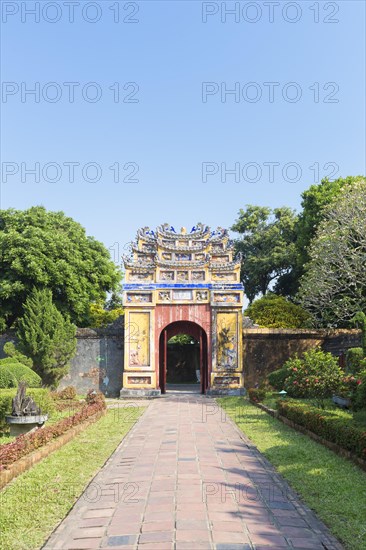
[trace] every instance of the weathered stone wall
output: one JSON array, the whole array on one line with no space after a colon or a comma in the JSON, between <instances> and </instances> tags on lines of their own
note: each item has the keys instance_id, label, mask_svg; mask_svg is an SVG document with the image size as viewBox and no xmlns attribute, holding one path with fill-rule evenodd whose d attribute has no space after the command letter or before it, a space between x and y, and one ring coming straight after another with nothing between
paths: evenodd
<instances>
[{"instance_id":1,"label":"weathered stone wall","mask_svg":"<svg viewBox=\"0 0 366 550\"><path fill-rule=\"evenodd\" d=\"M243 330L243 354L245 387L250 388L260 383L271 372L281 367L288 358L296 353L300 354L319 345L324 350L339 356L351 347L357 347L361 345L361 332L357 330L315 330L293 329L263 329L254 328Z\"/></svg>"},{"instance_id":2,"label":"weathered stone wall","mask_svg":"<svg viewBox=\"0 0 366 550\"><path fill-rule=\"evenodd\" d=\"M105 329L78 329L77 334L77 349L76 354L71 361L69 373L63 378L60 384L59 389L69 385L75 386L79 394L85 394L89 388L97 388L107 396L112 397L118 397L122 386L123 363L124 349L124 335L123 328L118 326Z\"/></svg>"},{"instance_id":3,"label":"weathered stone wall","mask_svg":"<svg viewBox=\"0 0 366 550\"><path fill-rule=\"evenodd\" d=\"M124 337L123 320L118 320L106 329L94 329L82 328L77 330L77 351L70 364L70 372L60 381L59 390L69 385L74 386L80 394L85 394L89 388L97 388L109 397L118 397L122 385L124 346ZM16 341L14 332L10 331L0 335L0 358L6 356L3 352L3 347L6 342L11 340Z\"/></svg>"},{"instance_id":4,"label":"weathered stone wall","mask_svg":"<svg viewBox=\"0 0 366 550\"><path fill-rule=\"evenodd\" d=\"M264 329L252 328L243 330L244 353L243 354L245 387L253 387L266 377L268 373L281 367L290 356L296 353L300 354L317 346L338 356L345 352L349 347L357 347L361 345L361 332L357 330L316 330ZM77 329L77 352L71 363L70 373L60 382L60 388L70 385L75 386L78 392L84 394L90 388L99 388L105 395L118 397L122 384L124 349L124 333L121 319L106 329ZM15 340L15 334L10 331L0 335L0 358L4 356L3 351L3 346L6 341Z\"/></svg>"}]
</instances>

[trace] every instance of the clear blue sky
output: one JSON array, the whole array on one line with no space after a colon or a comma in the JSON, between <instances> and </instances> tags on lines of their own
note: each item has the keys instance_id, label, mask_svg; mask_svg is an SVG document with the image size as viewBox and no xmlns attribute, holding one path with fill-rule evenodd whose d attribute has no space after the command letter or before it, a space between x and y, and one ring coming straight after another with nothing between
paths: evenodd
<instances>
[{"instance_id":1,"label":"clear blue sky","mask_svg":"<svg viewBox=\"0 0 366 550\"><path fill-rule=\"evenodd\" d=\"M272 3L273 23L266 2L238 2L240 12L235 15L220 13L221 2L179 1L118 2L106 0L92 3L81 0L74 4L74 22L70 24L70 8L61 0L42 12L47 2L40 0L40 22L23 10L35 8L35 2L2 2L2 162L7 171L19 170L2 181L1 207L22 209L41 204L51 210L61 210L81 223L87 231L116 252L132 239L140 226L156 226L166 221L177 227L194 225L198 221L228 227L236 220L238 210L248 203L275 206L288 205L299 210L301 192L317 179L314 163L319 163L319 178L336 170L336 176L365 174L365 5L364 1ZM89 162L98 163L103 173L99 181L91 182L83 178L81 168ZM233 174L221 182L221 162L231 169L235 164L248 175L236 182ZM37 161L41 168L39 184L20 166L31 168ZM123 168L126 163L138 164L137 182L122 181L135 165ZM51 166L43 179L42 168L55 161L61 169L59 182L51 182L57 171ZM33 88L39 83L39 103L30 95L21 98L21 90ZM296 183L294 169L290 165L287 178L281 173L287 163L297 163L302 171ZM127 95L138 102L114 102L117 86L119 82L121 101ZM120 182L114 182L111 165L121 164ZM69 102L69 88L64 82L76 82L74 103ZM237 87L241 96L228 95L220 100L220 92ZM212 163L207 169L217 172L202 179L202 164L206 162ZM70 181L67 164L75 161L75 181ZM210 82L211 95L202 95L202 82ZM98 89L103 96L95 103L86 100L81 92L91 100ZM268 178L270 162L276 163L273 181ZM273 102L269 100L270 82L275 82ZM254 179L259 166L263 173L258 181L244 181ZM86 174L89 179L95 175L92 166ZM51 102L56 93L62 93L59 101ZM120 22L114 22L118 3ZM251 102L255 94L263 94L257 102ZM235 2L226 2L226 9L234 8ZM84 4L93 4L81 15ZM96 81L97 88L84 85ZM100 17L96 23L85 21ZM299 101L290 100L301 93Z\"/></svg>"}]
</instances>

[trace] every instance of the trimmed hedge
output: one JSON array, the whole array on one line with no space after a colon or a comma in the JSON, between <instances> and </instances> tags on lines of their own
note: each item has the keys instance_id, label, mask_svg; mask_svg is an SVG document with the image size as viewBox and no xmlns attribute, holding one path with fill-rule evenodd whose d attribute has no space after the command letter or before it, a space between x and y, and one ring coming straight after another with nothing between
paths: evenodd
<instances>
[{"instance_id":1,"label":"trimmed hedge","mask_svg":"<svg viewBox=\"0 0 366 550\"><path fill-rule=\"evenodd\" d=\"M364 354L363 355L363 350L360 346L356 348L349 348L346 353L346 362L347 370L352 373L354 374L360 371L361 369L361 362L363 358Z\"/></svg>"},{"instance_id":2,"label":"trimmed hedge","mask_svg":"<svg viewBox=\"0 0 366 550\"><path fill-rule=\"evenodd\" d=\"M18 384L16 377L9 369L10 368L3 366L5 367L0 367L0 388L3 389L12 388L16 388Z\"/></svg>"},{"instance_id":3,"label":"trimmed hedge","mask_svg":"<svg viewBox=\"0 0 366 550\"><path fill-rule=\"evenodd\" d=\"M51 415L55 412L55 404L48 389L38 389L34 388L27 390L27 395L33 398L36 403L40 408L42 413L46 414ZM16 396L17 388L11 389L0 389L0 425L5 423L5 415L11 414L12 406L12 399Z\"/></svg>"},{"instance_id":4,"label":"trimmed hedge","mask_svg":"<svg viewBox=\"0 0 366 550\"><path fill-rule=\"evenodd\" d=\"M266 395L266 393L265 389L259 388L249 388L248 391L249 399L254 402L257 403L261 402L265 399Z\"/></svg>"},{"instance_id":5,"label":"trimmed hedge","mask_svg":"<svg viewBox=\"0 0 366 550\"><path fill-rule=\"evenodd\" d=\"M37 388L41 387L42 383L41 377L34 371L25 365L24 365L17 361L13 360L13 362L9 362L5 367L0 367L0 373L5 368L11 372L15 377L18 384L21 380L25 382L28 388Z\"/></svg>"},{"instance_id":6,"label":"trimmed hedge","mask_svg":"<svg viewBox=\"0 0 366 550\"><path fill-rule=\"evenodd\" d=\"M15 441L0 446L0 470L12 464L24 456L45 445L49 442L63 434L73 427L81 423L92 416L106 408L105 404L101 399L96 402L88 405L84 405L81 410L77 412L72 416L64 418L52 425L46 426L28 434L24 434L17 437Z\"/></svg>"},{"instance_id":7,"label":"trimmed hedge","mask_svg":"<svg viewBox=\"0 0 366 550\"><path fill-rule=\"evenodd\" d=\"M7 358L0 359L0 366L7 366L11 364L21 364L20 361L12 357L5 357Z\"/></svg>"},{"instance_id":8,"label":"trimmed hedge","mask_svg":"<svg viewBox=\"0 0 366 550\"><path fill-rule=\"evenodd\" d=\"M366 368L365 370L359 373L359 379L357 382L357 388L355 392L354 400L353 401L353 405L355 410L366 409Z\"/></svg>"},{"instance_id":9,"label":"trimmed hedge","mask_svg":"<svg viewBox=\"0 0 366 550\"><path fill-rule=\"evenodd\" d=\"M289 369L285 368L281 368L272 372L268 375L268 381L271 386L279 391L283 390L284 388L286 378L290 375L290 373Z\"/></svg>"},{"instance_id":10,"label":"trimmed hedge","mask_svg":"<svg viewBox=\"0 0 366 550\"><path fill-rule=\"evenodd\" d=\"M278 401L278 410L281 415L330 442L334 443L347 450L366 461L366 433L365 428L355 426L345 419L336 416L329 412L323 411L306 403L301 403L289 401Z\"/></svg>"}]
</instances>

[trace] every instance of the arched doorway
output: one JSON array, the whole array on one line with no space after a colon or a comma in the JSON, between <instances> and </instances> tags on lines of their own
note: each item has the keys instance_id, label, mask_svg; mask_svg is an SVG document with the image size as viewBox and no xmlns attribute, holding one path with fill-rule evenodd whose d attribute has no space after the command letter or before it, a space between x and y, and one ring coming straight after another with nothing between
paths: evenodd
<instances>
[{"instance_id":1,"label":"arched doorway","mask_svg":"<svg viewBox=\"0 0 366 550\"><path fill-rule=\"evenodd\" d=\"M208 358L207 335L204 329L199 325L191 321L176 321L166 326L161 332L159 339L159 386L162 394L166 393L167 387L168 348L168 341L174 336L181 334L187 334L197 341L199 345L199 359L200 381L200 393L205 394L208 387Z\"/></svg>"}]
</instances>

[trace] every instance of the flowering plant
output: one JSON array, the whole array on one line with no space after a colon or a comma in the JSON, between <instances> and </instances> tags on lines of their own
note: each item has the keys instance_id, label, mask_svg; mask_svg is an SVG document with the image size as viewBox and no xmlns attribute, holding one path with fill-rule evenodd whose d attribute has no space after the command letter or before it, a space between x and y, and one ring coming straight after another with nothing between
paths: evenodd
<instances>
[{"instance_id":1,"label":"flowering plant","mask_svg":"<svg viewBox=\"0 0 366 550\"><path fill-rule=\"evenodd\" d=\"M284 388L291 397L303 397L314 398L316 405L324 409L324 399L332 396L342 385L344 377L344 373L340 368L336 359L332 354L316 349L304 353L303 358L294 357L286 362L283 368L287 369L288 375L285 380L284 384Z\"/></svg>"}]
</instances>

